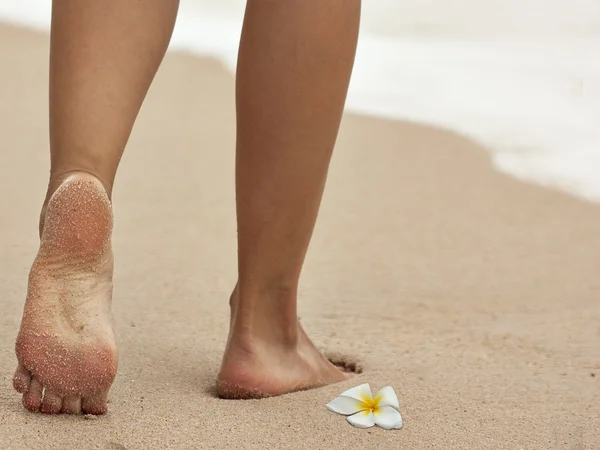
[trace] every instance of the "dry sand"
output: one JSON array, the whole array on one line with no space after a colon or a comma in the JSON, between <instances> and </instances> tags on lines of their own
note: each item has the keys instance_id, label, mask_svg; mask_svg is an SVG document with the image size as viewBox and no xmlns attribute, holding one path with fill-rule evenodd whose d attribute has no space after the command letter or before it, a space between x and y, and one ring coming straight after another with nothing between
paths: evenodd
<instances>
[{"instance_id":1,"label":"dry sand","mask_svg":"<svg viewBox=\"0 0 600 450\"><path fill-rule=\"evenodd\" d=\"M15 364L13 345L19 323L29 266L36 251L38 215L44 193L48 169L47 118L47 36L3 26L0 30L0 119L3 141L0 156L0 240L0 448L91 449L181 448L380 449L591 449L600 447L600 206L519 182L494 171L486 151L459 135L425 126L347 115L343 124L321 214L302 280L300 315L311 336L328 353L345 355L365 368L363 374L342 384L261 401L228 401L216 399L212 391L226 337L228 320L227 299L235 279L235 234L233 174L234 114L232 77L214 61L169 54L145 103L120 169L114 196L116 219L115 311L122 360L107 416L86 421L84 417L50 417L24 412L10 382ZM391 383L397 390L406 427L401 431L358 430L323 406L345 389L367 381L376 389Z\"/></svg>"}]
</instances>

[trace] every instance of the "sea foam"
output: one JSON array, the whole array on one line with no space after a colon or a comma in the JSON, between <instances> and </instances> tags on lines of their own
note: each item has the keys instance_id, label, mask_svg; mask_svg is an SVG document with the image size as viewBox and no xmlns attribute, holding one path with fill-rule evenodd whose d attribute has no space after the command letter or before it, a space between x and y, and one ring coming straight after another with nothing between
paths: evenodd
<instances>
[{"instance_id":1,"label":"sea foam","mask_svg":"<svg viewBox=\"0 0 600 450\"><path fill-rule=\"evenodd\" d=\"M347 110L383 117L421 122L453 130L477 140L491 152L494 163L500 170L524 180L560 189L588 200L600 202L600 2L596 0L485 0L418 0L411 2L392 0L365 0L356 62L347 102ZM235 69L237 49L245 2L241 0L183 0L170 48L218 58L231 70ZM49 28L51 0L21 0L0 2L0 20L44 30Z\"/></svg>"}]
</instances>

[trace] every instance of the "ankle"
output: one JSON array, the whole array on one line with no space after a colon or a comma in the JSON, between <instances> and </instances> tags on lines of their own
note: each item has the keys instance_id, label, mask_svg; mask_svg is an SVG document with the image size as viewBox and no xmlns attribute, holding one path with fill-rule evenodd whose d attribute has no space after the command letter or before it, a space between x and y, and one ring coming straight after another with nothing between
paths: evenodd
<instances>
[{"instance_id":1,"label":"ankle","mask_svg":"<svg viewBox=\"0 0 600 450\"><path fill-rule=\"evenodd\" d=\"M297 289L279 288L261 292L246 290L239 283L234 290L230 299L231 312L232 316L232 338L241 340L249 345L249 352L254 346L266 347L295 347L298 342L299 332L296 306L297 296Z\"/></svg>"}]
</instances>

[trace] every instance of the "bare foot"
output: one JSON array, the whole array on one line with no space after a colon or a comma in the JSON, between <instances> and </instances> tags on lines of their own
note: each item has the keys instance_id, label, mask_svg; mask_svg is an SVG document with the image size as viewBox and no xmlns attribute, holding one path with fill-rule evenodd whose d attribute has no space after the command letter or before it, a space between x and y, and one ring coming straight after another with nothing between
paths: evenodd
<instances>
[{"instance_id":1,"label":"bare foot","mask_svg":"<svg viewBox=\"0 0 600 450\"><path fill-rule=\"evenodd\" d=\"M266 342L258 333L250 335L246 332L253 327L235 326L241 323L234 320L236 312L235 291L231 301L232 311L232 327L220 372L217 379L217 393L221 398L238 399L260 398L280 395L297 391L311 389L346 380L350 376L331 363L313 344L297 320L297 332L294 344Z\"/></svg>"},{"instance_id":2,"label":"bare foot","mask_svg":"<svg viewBox=\"0 0 600 450\"><path fill-rule=\"evenodd\" d=\"M104 414L107 410L107 395L117 371L117 353L111 311L113 257L111 248L112 214L110 201L101 183L91 175L76 173L66 178L48 201L39 251L30 271L27 296L20 330L16 343L16 352L19 364L13 379L14 388L23 395L23 404L28 410L46 413L77 413Z\"/></svg>"}]
</instances>

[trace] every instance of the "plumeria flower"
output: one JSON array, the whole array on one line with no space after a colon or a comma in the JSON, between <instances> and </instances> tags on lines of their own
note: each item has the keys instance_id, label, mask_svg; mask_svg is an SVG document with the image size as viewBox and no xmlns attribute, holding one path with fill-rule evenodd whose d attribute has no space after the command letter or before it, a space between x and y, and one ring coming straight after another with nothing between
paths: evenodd
<instances>
[{"instance_id":1,"label":"plumeria flower","mask_svg":"<svg viewBox=\"0 0 600 450\"><path fill-rule=\"evenodd\" d=\"M400 429L403 425L401 416L399 412L399 403L398 398L393 388L390 386L383 387L373 398L369 384L363 384L346 391L326 405L328 409L339 414L348 416L347 421L355 427L364 428L369 428L376 425L386 429Z\"/></svg>"}]
</instances>

